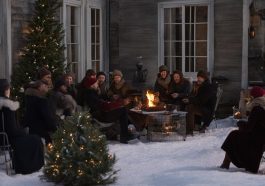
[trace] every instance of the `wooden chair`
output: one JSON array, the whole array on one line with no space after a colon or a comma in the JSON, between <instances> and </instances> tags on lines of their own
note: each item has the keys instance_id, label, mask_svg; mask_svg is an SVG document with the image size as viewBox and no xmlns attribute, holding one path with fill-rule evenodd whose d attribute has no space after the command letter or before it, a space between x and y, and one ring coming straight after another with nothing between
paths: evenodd
<instances>
[{"instance_id":1,"label":"wooden chair","mask_svg":"<svg viewBox=\"0 0 265 186\"><path fill-rule=\"evenodd\" d=\"M4 123L4 115L2 111L0 111L2 116L2 124L0 132L0 161L1 159L0 165L4 165L5 166L7 175L11 175L12 173L13 166L12 161L13 151L9 142L7 133L5 132ZM3 162L2 160L3 158Z\"/></svg>"}]
</instances>

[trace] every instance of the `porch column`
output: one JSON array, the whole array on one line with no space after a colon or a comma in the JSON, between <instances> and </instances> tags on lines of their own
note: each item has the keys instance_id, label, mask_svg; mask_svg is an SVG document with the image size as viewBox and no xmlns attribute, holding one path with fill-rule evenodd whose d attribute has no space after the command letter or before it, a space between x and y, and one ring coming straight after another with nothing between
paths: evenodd
<instances>
[{"instance_id":1,"label":"porch column","mask_svg":"<svg viewBox=\"0 0 265 186\"><path fill-rule=\"evenodd\" d=\"M0 78L5 78L10 79L11 71L12 65L11 67L12 62L11 57L11 0L3 0L5 1L0 1Z\"/></svg>"},{"instance_id":2,"label":"porch column","mask_svg":"<svg viewBox=\"0 0 265 186\"><path fill-rule=\"evenodd\" d=\"M253 0L243 0L243 20L242 22L243 26L242 43L242 63L241 88L246 89L248 86L248 38L249 20L249 6L252 1Z\"/></svg>"}]
</instances>

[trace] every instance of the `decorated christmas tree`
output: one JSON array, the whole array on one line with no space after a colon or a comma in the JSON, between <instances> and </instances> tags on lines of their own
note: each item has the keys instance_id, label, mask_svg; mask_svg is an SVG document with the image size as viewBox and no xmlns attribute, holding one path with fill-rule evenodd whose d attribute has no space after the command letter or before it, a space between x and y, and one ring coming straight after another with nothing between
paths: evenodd
<instances>
[{"instance_id":1,"label":"decorated christmas tree","mask_svg":"<svg viewBox=\"0 0 265 186\"><path fill-rule=\"evenodd\" d=\"M63 72L64 68L64 50L65 48L63 43L64 33L62 26L58 20L58 14L60 5L58 0L37 0L35 3L35 8L33 13L33 17L28 27L29 30L26 36L26 45L21 51L21 57L18 63L14 66L12 78L13 96L22 102L20 92L23 91L23 87L31 81L35 80L37 75L38 69L45 67L51 71L54 79Z\"/></svg>"},{"instance_id":2,"label":"decorated christmas tree","mask_svg":"<svg viewBox=\"0 0 265 186\"><path fill-rule=\"evenodd\" d=\"M71 186L78 185L78 186L87 185L103 185L115 182L115 175L117 171L113 170L113 166L115 162L115 156L108 153L108 150L105 136L100 133L98 129L91 124L91 115L88 113L76 113L74 116L67 118L53 136L53 144L48 145L48 149L46 155L46 164L43 169L44 173L44 177L46 180Z\"/></svg>"}]
</instances>

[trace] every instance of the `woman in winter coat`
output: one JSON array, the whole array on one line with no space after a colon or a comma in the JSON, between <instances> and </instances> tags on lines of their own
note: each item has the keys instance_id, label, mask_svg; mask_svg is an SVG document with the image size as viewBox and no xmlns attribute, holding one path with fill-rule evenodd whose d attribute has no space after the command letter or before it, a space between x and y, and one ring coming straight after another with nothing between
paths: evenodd
<instances>
[{"instance_id":1,"label":"woman in winter coat","mask_svg":"<svg viewBox=\"0 0 265 186\"><path fill-rule=\"evenodd\" d=\"M167 103L169 99L168 95L169 91L168 93L169 84L171 80L168 69L166 65L163 65L159 67L159 73L158 73L154 88L155 93L156 92L159 92L159 100L163 102Z\"/></svg>"},{"instance_id":2,"label":"woman in winter coat","mask_svg":"<svg viewBox=\"0 0 265 186\"><path fill-rule=\"evenodd\" d=\"M52 142L50 135L50 133L55 131L57 128L57 124L55 115L54 111L50 108L49 102L46 96L46 95L48 91L48 85L46 81L36 81L34 84L25 91L26 96L25 99L25 106L26 108L25 115L24 119L25 125L29 127L29 133L32 134L36 134L45 139L45 143L48 144Z\"/></svg>"},{"instance_id":3,"label":"woman in winter coat","mask_svg":"<svg viewBox=\"0 0 265 186\"><path fill-rule=\"evenodd\" d=\"M171 81L169 85L169 103L178 105L180 106L180 110L185 110L185 105L182 100L184 98L188 96L189 95L191 86L189 81L184 78L182 72L178 70L177 70L173 72Z\"/></svg>"},{"instance_id":4,"label":"woman in winter coat","mask_svg":"<svg viewBox=\"0 0 265 186\"><path fill-rule=\"evenodd\" d=\"M224 142L221 148L226 152L225 157L221 166L219 167L229 169L230 163L232 163L239 168L245 168L245 170L253 173L257 173L259 168L260 163L263 153L263 147L265 144L265 103L264 90L259 87L252 87L251 94L254 98L251 104L251 110L248 119L247 123L243 124L246 126L240 128L239 130L235 130L230 133Z\"/></svg>"},{"instance_id":5,"label":"woman in winter coat","mask_svg":"<svg viewBox=\"0 0 265 186\"><path fill-rule=\"evenodd\" d=\"M23 129L19 128L16 122L16 116L15 112L19 107L19 103L9 99L10 91L10 87L8 81L5 79L0 79L0 131L4 131L7 133L9 141L13 150L13 162L14 168L16 173L25 174L29 174L33 172L38 171L44 164L44 158L43 145L41 140L39 136L33 135L27 135ZM0 140L1 145L3 143L2 138Z\"/></svg>"},{"instance_id":6,"label":"woman in winter coat","mask_svg":"<svg viewBox=\"0 0 265 186\"><path fill-rule=\"evenodd\" d=\"M92 116L100 121L105 122L112 122L119 121L120 127L120 141L121 143L125 143L129 140L128 129L128 116L127 109L123 106L123 102L120 100L109 102L104 100L100 98L99 93L99 89L97 80L94 78L92 78L88 80L87 84L88 84L90 88L86 90L85 96L86 104L90 109Z\"/></svg>"}]
</instances>

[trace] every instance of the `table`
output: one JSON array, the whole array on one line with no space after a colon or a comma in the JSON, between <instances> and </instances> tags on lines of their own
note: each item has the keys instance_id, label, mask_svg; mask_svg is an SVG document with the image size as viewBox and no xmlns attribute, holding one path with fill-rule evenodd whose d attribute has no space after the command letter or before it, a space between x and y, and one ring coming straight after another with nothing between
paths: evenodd
<instances>
[{"instance_id":1,"label":"table","mask_svg":"<svg viewBox=\"0 0 265 186\"><path fill-rule=\"evenodd\" d=\"M131 109L129 113L130 118L133 123L138 131L147 128L147 139L150 141L170 141L185 140L186 138L186 116L187 112L177 111L175 110L170 112L168 111L146 112L144 111Z\"/></svg>"}]
</instances>

